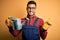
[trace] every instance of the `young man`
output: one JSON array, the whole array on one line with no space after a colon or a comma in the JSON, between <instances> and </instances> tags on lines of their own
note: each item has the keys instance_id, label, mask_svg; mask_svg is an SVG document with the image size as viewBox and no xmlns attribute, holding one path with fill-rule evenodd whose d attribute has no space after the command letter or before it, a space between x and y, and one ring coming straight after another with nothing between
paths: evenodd
<instances>
[{"instance_id":1,"label":"young man","mask_svg":"<svg viewBox=\"0 0 60 40\"><path fill-rule=\"evenodd\" d=\"M35 1L29 1L27 4L27 9L26 7L27 13L27 17L22 19L21 19L23 24L22 29L23 30L13 30L12 27L9 27L9 31L11 32L14 37L18 36L21 31L22 31L22 40L40 40L40 36L42 39L42 40L46 40L45 39L47 35L47 29L46 31L43 27L44 23L43 19L36 17L35 13L36 11L36 6L37 6Z\"/></svg>"}]
</instances>

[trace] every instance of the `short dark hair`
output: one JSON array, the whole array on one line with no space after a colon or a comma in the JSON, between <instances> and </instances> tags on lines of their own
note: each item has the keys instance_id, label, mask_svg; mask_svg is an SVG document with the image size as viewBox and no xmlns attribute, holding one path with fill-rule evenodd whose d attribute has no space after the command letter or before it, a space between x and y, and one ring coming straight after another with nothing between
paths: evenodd
<instances>
[{"instance_id":1,"label":"short dark hair","mask_svg":"<svg viewBox=\"0 0 60 40\"><path fill-rule=\"evenodd\" d=\"M36 2L34 1L30 1L27 3L27 7L29 4L35 4L36 7Z\"/></svg>"}]
</instances>

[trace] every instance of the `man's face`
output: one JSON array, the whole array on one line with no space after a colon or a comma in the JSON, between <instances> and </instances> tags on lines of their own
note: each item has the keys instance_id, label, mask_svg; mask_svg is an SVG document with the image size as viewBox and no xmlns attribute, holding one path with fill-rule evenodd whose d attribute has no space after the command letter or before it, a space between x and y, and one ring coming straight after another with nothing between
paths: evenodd
<instances>
[{"instance_id":1,"label":"man's face","mask_svg":"<svg viewBox=\"0 0 60 40\"><path fill-rule=\"evenodd\" d=\"M36 5L34 4L29 4L27 7L27 13L31 16L35 14L36 9Z\"/></svg>"}]
</instances>

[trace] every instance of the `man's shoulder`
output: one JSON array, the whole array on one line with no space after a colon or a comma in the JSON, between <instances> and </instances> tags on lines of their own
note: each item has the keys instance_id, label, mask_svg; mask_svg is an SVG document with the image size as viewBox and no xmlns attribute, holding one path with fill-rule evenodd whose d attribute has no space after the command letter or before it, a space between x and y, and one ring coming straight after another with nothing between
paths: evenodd
<instances>
[{"instance_id":1,"label":"man's shoulder","mask_svg":"<svg viewBox=\"0 0 60 40\"><path fill-rule=\"evenodd\" d=\"M44 24L44 20L41 18L40 17L38 21L40 25L43 25Z\"/></svg>"},{"instance_id":2,"label":"man's shoulder","mask_svg":"<svg viewBox=\"0 0 60 40\"><path fill-rule=\"evenodd\" d=\"M43 18L36 17L40 20L38 21L44 21Z\"/></svg>"}]
</instances>

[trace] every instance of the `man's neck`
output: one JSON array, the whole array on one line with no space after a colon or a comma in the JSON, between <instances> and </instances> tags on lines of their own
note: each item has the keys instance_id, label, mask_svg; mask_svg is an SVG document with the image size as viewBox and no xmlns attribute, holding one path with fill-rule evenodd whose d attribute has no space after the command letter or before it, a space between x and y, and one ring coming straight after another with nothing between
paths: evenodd
<instances>
[{"instance_id":1,"label":"man's neck","mask_svg":"<svg viewBox=\"0 0 60 40\"><path fill-rule=\"evenodd\" d=\"M28 20L33 19L37 16L34 15L30 16L28 14L26 18Z\"/></svg>"}]
</instances>

